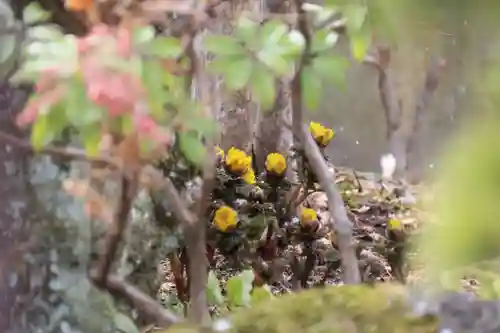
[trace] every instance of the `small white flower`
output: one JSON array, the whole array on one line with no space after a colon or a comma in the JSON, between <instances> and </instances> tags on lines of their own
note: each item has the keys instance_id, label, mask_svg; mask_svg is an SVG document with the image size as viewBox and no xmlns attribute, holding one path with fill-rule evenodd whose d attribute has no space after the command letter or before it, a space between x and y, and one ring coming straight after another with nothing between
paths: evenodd
<instances>
[{"instance_id":1,"label":"small white flower","mask_svg":"<svg viewBox=\"0 0 500 333\"><path fill-rule=\"evenodd\" d=\"M380 161L382 170L382 176L384 179L388 179L392 178L396 168L396 159L393 154L388 154L382 156Z\"/></svg>"}]
</instances>

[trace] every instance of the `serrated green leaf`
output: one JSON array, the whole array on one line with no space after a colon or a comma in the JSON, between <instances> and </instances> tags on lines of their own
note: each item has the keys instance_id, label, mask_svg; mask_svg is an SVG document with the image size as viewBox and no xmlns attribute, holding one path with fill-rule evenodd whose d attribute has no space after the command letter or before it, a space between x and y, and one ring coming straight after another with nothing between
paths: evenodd
<instances>
[{"instance_id":1,"label":"serrated green leaf","mask_svg":"<svg viewBox=\"0 0 500 333\"><path fill-rule=\"evenodd\" d=\"M185 158L190 162L198 166L202 166L206 155L206 150L201 141L197 133L193 132L180 132L179 135L179 146L182 153Z\"/></svg>"},{"instance_id":2,"label":"serrated green leaf","mask_svg":"<svg viewBox=\"0 0 500 333\"><path fill-rule=\"evenodd\" d=\"M157 37L150 41L147 46L146 51L152 55L164 58L176 58L180 56L183 51L181 43L179 39L173 37L167 36L160 36L162 37Z\"/></svg>"},{"instance_id":3,"label":"serrated green leaf","mask_svg":"<svg viewBox=\"0 0 500 333\"><path fill-rule=\"evenodd\" d=\"M371 35L366 32L361 30L357 33L350 35L350 44L351 52L355 60L359 62L363 61L367 53L371 40Z\"/></svg>"},{"instance_id":4,"label":"serrated green leaf","mask_svg":"<svg viewBox=\"0 0 500 333\"><path fill-rule=\"evenodd\" d=\"M311 66L307 66L309 67L304 68L301 74L301 83L303 100L304 104L308 109L312 111L317 109L320 105L322 96L323 88L321 79L319 75L317 75Z\"/></svg>"},{"instance_id":5,"label":"serrated green leaf","mask_svg":"<svg viewBox=\"0 0 500 333\"><path fill-rule=\"evenodd\" d=\"M245 56L246 51L243 45L236 39L232 37L224 35L211 35L204 38L203 44L206 51L213 53L217 55L228 56L232 55L235 56Z\"/></svg>"},{"instance_id":6,"label":"serrated green leaf","mask_svg":"<svg viewBox=\"0 0 500 333\"><path fill-rule=\"evenodd\" d=\"M283 76L289 73L293 67L293 63L288 62L286 58L281 55L281 51L278 46L274 45L276 46L271 46L258 52L257 57L259 61L266 65L271 71L280 76Z\"/></svg>"},{"instance_id":7,"label":"serrated green leaf","mask_svg":"<svg viewBox=\"0 0 500 333\"><path fill-rule=\"evenodd\" d=\"M209 304L214 305L222 305L224 302L224 297L222 294L222 290L220 284L220 282L215 274L211 269L208 275L207 285L206 289L207 295L207 297Z\"/></svg>"},{"instance_id":8,"label":"serrated green leaf","mask_svg":"<svg viewBox=\"0 0 500 333\"><path fill-rule=\"evenodd\" d=\"M252 94L260 103L261 107L265 110L269 110L274 104L276 96L276 82L274 77L265 66L259 64L259 65L254 66L250 79L250 87Z\"/></svg>"},{"instance_id":9,"label":"serrated green leaf","mask_svg":"<svg viewBox=\"0 0 500 333\"><path fill-rule=\"evenodd\" d=\"M346 19L346 23L349 33L355 33L361 29L365 20L367 12L367 8L365 6L354 4L350 4L344 6L342 10L343 14Z\"/></svg>"},{"instance_id":10,"label":"serrated green leaf","mask_svg":"<svg viewBox=\"0 0 500 333\"><path fill-rule=\"evenodd\" d=\"M145 26L139 27L133 30L132 38L134 43L134 44L138 45L146 43L152 41L155 35L155 31L153 27L148 25L149 26Z\"/></svg>"},{"instance_id":11,"label":"serrated green leaf","mask_svg":"<svg viewBox=\"0 0 500 333\"><path fill-rule=\"evenodd\" d=\"M232 90L238 90L244 88L247 84L250 78L251 73L253 65L251 57L245 57L234 60L230 60L226 62L226 69L224 75L224 82L227 87Z\"/></svg>"},{"instance_id":12,"label":"serrated green leaf","mask_svg":"<svg viewBox=\"0 0 500 333\"><path fill-rule=\"evenodd\" d=\"M317 56L313 61L311 65L315 72L322 77L330 81L339 87L344 87L345 81L346 71L349 65L349 61L345 58L337 56Z\"/></svg>"},{"instance_id":13,"label":"serrated green leaf","mask_svg":"<svg viewBox=\"0 0 500 333\"><path fill-rule=\"evenodd\" d=\"M249 306L251 301L251 297L252 285L254 279L254 275L252 270L245 270L240 274L236 276L231 277L227 282L226 286L227 292L227 297L229 302L231 306Z\"/></svg>"},{"instance_id":14,"label":"serrated green leaf","mask_svg":"<svg viewBox=\"0 0 500 333\"><path fill-rule=\"evenodd\" d=\"M164 75L162 74L164 71L160 62L155 60L151 60L149 61L144 61L142 64L142 81L147 92L148 96L148 103L150 110L151 114L157 119L164 118L165 115L164 108L167 98L168 93L164 86Z\"/></svg>"},{"instance_id":15,"label":"serrated green leaf","mask_svg":"<svg viewBox=\"0 0 500 333\"><path fill-rule=\"evenodd\" d=\"M318 53L326 51L331 49L335 46L337 42L339 37L337 33L332 31L328 29L322 29L315 32L312 39L311 44L311 53Z\"/></svg>"}]
</instances>

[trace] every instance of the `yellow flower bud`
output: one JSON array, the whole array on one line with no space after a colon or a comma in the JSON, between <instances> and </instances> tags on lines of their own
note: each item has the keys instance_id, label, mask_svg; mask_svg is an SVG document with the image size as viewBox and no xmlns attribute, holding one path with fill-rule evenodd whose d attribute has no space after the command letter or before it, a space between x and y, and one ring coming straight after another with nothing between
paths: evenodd
<instances>
[{"instance_id":1,"label":"yellow flower bud","mask_svg":"<svg viewBox=\"0 0 500 333\"><path fill-rule=\"evenodd\" d=\"M254 170L251 168L249 168L243 175L242 177L247 183L252 185L256 183L256 178Z\"/></svg>"},{"instance_id":2,"label":"yellow flower bud","mask_svg":"<svg viewBox=\"0 0 500 333\"><path fill-rule=\"evenodd\" d=\"M325 147L328 145L335 135L334 131L332 129L325 127L319 123L315 122L310 122L309 129L310 132L313 138L317 144L321 147Z\"/></svg>"},{"instance_id":3,"label":"yellow flower bud","mask_svg":"<svg viewBox=\"0 0 500 333\"><path fill-rule=\"evenodd\" d=\"M387 224L387 228L390 230L402 230L403 228L403 226L401 220L392 218L388 220Z\"/></svg>"},{"instance_id":4,"label":"yellow flower bud","mask_svg":"<svg viewBox=\"0 0 500 333\"><path fill-rule=\"evenodd\" d=\"M300 222L302 225L306 225L311 223L315 221L317 221L317 214L315 210L310 208L304 208L301 210L300 217Z\"/></svg>"},{"instance_id":5,"label":"yellow flower bud","mask_svg":"<svg viewBox=\"0 0 500 333\"><path fill-rule=\"evenodd\" d=\"M222 160L223 158L224 160L225 154L224 149L223 151L220 147L216 146L215 148L216 156Z\"/></svg>"},{"instance_id":6,"label":"yellow flower bud","mask_svg":"<svg viewBox=\"0 0 500 333\"><path fill-rule=\"evenodd\" d=\"M252 158L243 151L232 146L228 151L225 159L225 163L228 169L232 172L236 174L243 175L251 166Z\"/></svg>"},{"instance_id":7,"label":"yellow flower bud","mask_svg":"<svg viewBox=\"0 0 500 333\"><path fill-rule=\"evenodd\" d=\"M237 223L237 212L229 206L222 206L216 210L215 215L213 219L213 223L216 228L222 232L226 232L231 229L235 227Z\"/></svg>"},{"instance_id":8,"label":"yellow flower bud","mask_svg":"<svg viewBox=\"0 0 500 333\"><path fill-rule=\"evenodd\" d=\"M269 153L266 159L265 166L267 172L280 176L283 175L286 170L287 166L287 162L285 157L282 154L278 153Z\"/></svg>"}]
</instances>

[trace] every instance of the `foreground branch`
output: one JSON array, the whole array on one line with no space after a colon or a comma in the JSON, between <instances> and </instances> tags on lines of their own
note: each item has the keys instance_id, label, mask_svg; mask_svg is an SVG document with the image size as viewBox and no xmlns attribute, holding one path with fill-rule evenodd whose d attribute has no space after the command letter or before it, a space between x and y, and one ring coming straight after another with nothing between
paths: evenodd
<instances>
[{"instance_id":1,"label":"foreground branch","mask_svg":"<svg viewBox=\"0 0 500 333\"><path fill-rule=\"evenodd\" d=\"M303 148L307 159L320 184L326 193L328 200L328 207L334 221L330 221L332 229L336 232L340 250L345 283L352 284L356 284L361 282L357 257L356 257L352 234L352 224L348 219L346 210L340 193L336 187L335 182L334 175L329 171L325 161L318 147L309 132L307 126L303 125L303 120L301 77L303 68L307 65L310 56L311 36L308 21L303 9L303 0L295 0L296 9L299 14L297 20L297 25L299 30L305 38L305 48L300 61L299 66L291 83L292 95L292 114L293 118L292 127L292 132L299 140L299 148Z\"/></svg>"},{"instance_id":2,"label":"foreground branch","mask_svg":"<svg viewBox=\"0 0 500 333\"><path fill-rule=\"evenodd\" d=\"M330 221L331 227L336 233L341 258L345 284L356 284L361 282L358 262L355 251L355 245L353 241L352 228L352 224L348 217L342 197L335 183L334 173L329 170L323 157L317 145L314 141L308 130L307 126L303 125L302 132L302 136L305 154L312 170L317 177L320 185L325 192L328 199L328 208L332 218Z\"/></svg>"}]
</instances>

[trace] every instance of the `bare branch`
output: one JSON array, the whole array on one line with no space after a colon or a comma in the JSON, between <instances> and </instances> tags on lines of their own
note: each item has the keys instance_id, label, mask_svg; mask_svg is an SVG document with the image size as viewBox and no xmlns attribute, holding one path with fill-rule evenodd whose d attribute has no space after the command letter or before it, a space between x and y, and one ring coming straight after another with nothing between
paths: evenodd
<instances>
[{"instance_id":1,"label":"bare branch","mask_svg":"<svg viewBox=\"0 0 500 333\"><path fill-rule=\"evenodd\" d=\"M108 276L107 287L108 291L115 296L121 296L131 303L145 318L152 321L157 325L166 328L181 321L176 315L170 312L163 307L149 296L137 288L116 275L112 274Z\"/></svg>"},{"instance_id":2,"label":"bare branch","mask_svg":"<svg viewBox=\"0 0 500 333\"><path fill-rule=\"evenodd\" d=\"M423 89L417 102L413 120L412 129L409 136L406 148L406 154L409 158L410 154L414 152L417 146L417 140L422 130L423 116L428 108L434 93L437 89L440 78L446 65L445 59L439 58L435 58L430 61L426 75ZM408 168L411 163L407 163L407 171L408 173Z\"/></svg>"},{"instance_id":3,"label":"bare branch","mask_svg":"<svg viewBox=\"0 0 500 333\"><path fill-rule=\"evenodd\" d=\"M307 126L303 125L302 132L303 143L306 156L310 165L320 184L327 196L328 200L328 208L333 218L330 222L332 230L334 230L337 236L344 276L344 282L350 284L356 284L361 282L357 257L356 256L352 232L352 224L347 215L343 200L335 182L335 174L329 170L323 157L318 147L309 132Z\"/></svg>"}]
</instances>

